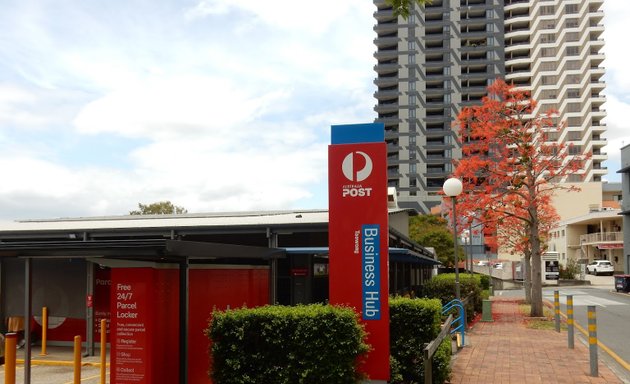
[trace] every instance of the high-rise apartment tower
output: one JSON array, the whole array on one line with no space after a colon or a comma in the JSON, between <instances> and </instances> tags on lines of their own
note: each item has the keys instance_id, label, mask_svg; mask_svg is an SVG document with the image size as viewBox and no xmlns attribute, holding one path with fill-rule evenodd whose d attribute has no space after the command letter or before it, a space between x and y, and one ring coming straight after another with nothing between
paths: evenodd
<instances>
[{"instance_id":1,"label":"high-rise apartment tower","mask_svg":"<svg viewBox=\"0 0 630 384\"><path fill-rule=\"evenodd\" d=\"M383 0L373 0L377 8L375 14L376 48L376 121L384 123L386 140L388 144L388 184L397 188L399 205L425 212L440 202L439 191L452 170L452 159L461 156L460 144L452 126L460 108L480 103L490 82L500 78L530 92L539 103L540 110L555 109L560 112L560 120L567 122L569 128L562 136L551 139L573 143L572 154L592 153L592 157L578 174L572 175L565 181L598 181L606 172L601 163L607 158L601 149L606 143L601 135L605 132L604 113L600 108L605 99L601 93L604 87L602 62L603 0L435 0L423 7L415 7L408 19L394 17L391 7Z\"/></svg>"}]
</instances>

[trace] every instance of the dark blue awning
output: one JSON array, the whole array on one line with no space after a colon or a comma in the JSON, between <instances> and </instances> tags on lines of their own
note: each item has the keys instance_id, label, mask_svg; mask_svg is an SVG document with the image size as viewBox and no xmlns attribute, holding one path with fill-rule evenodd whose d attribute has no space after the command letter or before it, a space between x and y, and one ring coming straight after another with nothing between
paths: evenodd
<instances>
[{"instance_id":1,"label":"dark blue awning","mask_svg":"<svg viewBox=\"0 0 630 384\"><path fill-rule=\"evenodd\" d=\"M418 264L427 265L440 265L441 263L437 260L405 248L395 248L389 247L389 257L390 261ZM288 255L293 254L310 254L320 256L327 256L329 252L329 247L288 247L286 248L280 248L285 250Z\"/></svg>"}]
</instances>

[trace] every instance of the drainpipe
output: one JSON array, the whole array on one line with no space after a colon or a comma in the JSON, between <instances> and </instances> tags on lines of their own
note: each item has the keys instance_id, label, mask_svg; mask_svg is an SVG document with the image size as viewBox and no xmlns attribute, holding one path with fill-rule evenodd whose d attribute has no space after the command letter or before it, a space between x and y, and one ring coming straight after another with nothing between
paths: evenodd
<instances>
[{"instance_id":1,"label":"drainpipe","mask_svg":"<svg viewBox=\"0 0 630 384\"><path fill-rule=\"evenodd\" d=\"M277 303L277 291L278 269L278 258L272 257L269 262L270 263L269 290L269 303L273 305ZM278 234L273 232L269 226L266 230L267 234L269 248L278 248Z\"/></svg>"}]
</instances>

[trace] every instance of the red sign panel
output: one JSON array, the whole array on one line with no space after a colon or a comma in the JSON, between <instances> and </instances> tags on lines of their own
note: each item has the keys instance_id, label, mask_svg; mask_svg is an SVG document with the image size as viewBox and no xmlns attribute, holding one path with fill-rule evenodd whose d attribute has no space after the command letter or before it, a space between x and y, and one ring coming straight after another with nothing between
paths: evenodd
<instances>
[{"instance_id":1,"label":"red sign panel","mask_svg":"<svg viewBox=\"0 0 630 384\"><path fill-rule=\"evenodd\" d=\"M387 203L386 144L382 142L372 143L334 144L329 147L329 243L330 255L329 264L330 303L352 306L359 313L368 333L368 342L373 348L367 357L363 370L371 380L389 380L389 316L388 293L388 241L389 237Z\"/></svg>"},{"instance_id":2,"label":"red sign panel","mask_svg":"<svg viewBox=\"0 0 630 384\"><path fill-rule=\"evenodd\" d=\"M153 276L151 270L147 268L130 268L128 269L113 269L112 274L111 298L112 297L111 319L112 339L112 370L111 374L112 382L121 383L147 383L151 382L150 336L147 331L147 327L152 310L150 296L153 292L150 288Z\"/></svg>"}]
</instances>

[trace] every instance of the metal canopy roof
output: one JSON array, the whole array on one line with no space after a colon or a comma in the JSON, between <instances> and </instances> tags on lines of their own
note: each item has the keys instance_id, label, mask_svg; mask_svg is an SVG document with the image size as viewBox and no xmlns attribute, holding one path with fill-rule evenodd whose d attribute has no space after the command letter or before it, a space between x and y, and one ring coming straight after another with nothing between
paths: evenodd
<instances>
[{"instance_id":1,"label":"metal canopy roof","mask_svg":"<svg viewBox=\"0 0 630 384\"><path fill-rule=\"evenodd\" d=\"M137 260L150 260L158 262L165 262L182 261L186 259L260 259L265 260L284 257L285 251L281 249L205 242L159 239L151 240L120 240L78 241L29 241L5 243L0 242L0 257L25 257L82 258L101 257Z\"/></svg>"}]
</instances>

